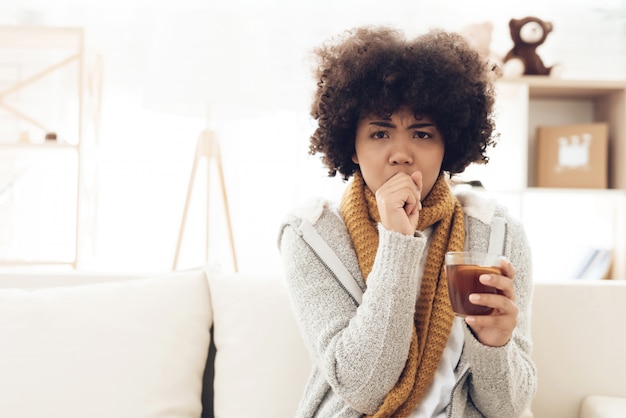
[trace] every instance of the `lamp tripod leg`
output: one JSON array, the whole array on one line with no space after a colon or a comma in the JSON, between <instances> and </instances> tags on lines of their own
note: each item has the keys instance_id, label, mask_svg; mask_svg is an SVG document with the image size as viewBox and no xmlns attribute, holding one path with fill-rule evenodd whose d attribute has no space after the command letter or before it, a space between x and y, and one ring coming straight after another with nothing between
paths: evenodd
<instances>
[{"instance_id":1,"label":"lamp tripod leg","mask_svg":"<svg viewBox=\"0 0 626 418\"><path fill-rule=\"evenodd\" d=\"M237 259L229 207L225 184L225 180L220 152L218 144L210 131L204 131L200 135L196 149L194 159L190 180L188 186L187 193L173 264L173 271L177 268L191 197L200 158L207 158L207 176L206 210L205 261L209 260L210 194L210 164L213 159L216 164L217 171L226 220L226 225L229 237L230 249L235 273L238 272L238 263Z\"/></svg>"},{"instance_id":2,"label":"lamp tripod leg","mask_svg":"<svg viewBox=\"0 0 626 418\"><path fill-rule=\"evenodd\" d=\"M238 270L238 264L237 260L231 221L230 217L230 213L224 178L221 156L218 148L216 158L218 172L222 194L222 201L223 201L226 220L229 237L230 246L234 270L236 273Z\"/></svg>"},{"instance_id":3,"label":"lamp tripod leg","mask_svg":"<svg viewBox=\"0 0 626 418\"><path fill-rule=\"evenodd\" d=\"M188 185L185 203L180 227L178 237L175 253L172 269L174 270L177 268L182 242L183 237L185 229L187 217L189 209L190 201L198 165L202 153L200 140L197 144L190 178Z\"/></svg>"}]
</instances>

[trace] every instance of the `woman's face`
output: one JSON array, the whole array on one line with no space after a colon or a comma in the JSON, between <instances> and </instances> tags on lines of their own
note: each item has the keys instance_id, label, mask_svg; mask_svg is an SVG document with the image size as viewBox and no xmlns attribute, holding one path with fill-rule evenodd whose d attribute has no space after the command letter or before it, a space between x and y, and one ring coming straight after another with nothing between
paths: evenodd
<instances>
[{"instance_id":1,"label":"woman's face","mask_svg":"<svg viewBox=\"0 0 626 418\"><path fill-rule=\"evenodd\" d=\"M357 126L355 144L356 152L352 159L359 166L365 182L371 191L375 194L379 187L397 173L402 171L409 175L420 170L423 179L422 200L428 195L439 175L444 155L445 147L444 140L431 118L424 116L416 116L408 109L403 108L392 114L390 118L371 115L365 117L358 122Z\"/></svg>"}]
</instances>

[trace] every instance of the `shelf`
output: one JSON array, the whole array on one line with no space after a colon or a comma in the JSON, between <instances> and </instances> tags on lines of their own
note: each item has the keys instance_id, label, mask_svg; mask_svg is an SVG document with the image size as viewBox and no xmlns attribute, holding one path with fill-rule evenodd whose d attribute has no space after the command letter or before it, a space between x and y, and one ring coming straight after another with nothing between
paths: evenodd
<instances>
[{"instance_id":1,"label":"shelf","mask_svg":"<svg viewBox=\"0 0 626 418\"><path fill-rule=\"evenodd\" d=\"M578 265L577 261L594 248L611 248L613 264L611 278L626 279L626 229L625 225L626 191L619 189L532 188L522 190L513 190L493 192L485 190L484 195L506 206L511 215L522 222L526 231L533 254L533 276L535 280L571 280L571 271Z\"/></svg>"},{"instance_id":2,"label":"shelf","mask_svg":"<svg viewBox=\"0 0 626 418\"><path fill-rule=\"evenodd\" d=\"M23 26L20 25L16 26L0 26L0 48L17 48L15 49L28 48L46 49L55 48L65 48L78 49L82 46L83 32L83 28L69 27L53 27Z\"/></svg>"},{"instance_id":3,"label":"shelf","mask_svg":"<svg viewBox=\"0 0 626 418\"><path fill-rule=\"evenodd\" d=\"M489 154L491 159L488 165L471 167L464 180L480 180L493 198L508 207L512 215L523 222L533 253L534 262L533 273L535 280L564 280L569 273L565 272L593 248L611 248L613 262L611 274L612 279L626 279L626 80L577 80L557 79L541 76L526 76L513 79L501 79L497 84L496 127L500 135L497 145ZM538 126L598 123L606 123L608 127L608 188L598 189L568 188L535 188L536 131Z\"/></svg>"},{"instance_id":4,"label":"shelf","mask_svg":"<svg viewBox=\"0 0 626 418\"><path fill-rule=\"evenodd\" d=\"M0 163L0 231L0 265L34 265L43 266L66 265L77 268L81 251L91 246L86 239L92 228L95 216L93 183L94 169L93 149L97 146L102 62L97 54L86 52L83 29L76 27L19 26L0 26L0 63L4 69L0 83ZM58 140L43 140L50 131L56 133ZM29 138L35 142L28 142L23 138Z\"/></svg>"},{"instance_id":5,"label":"shelf","mask_svg":"<svg viewBox=\"0 0 626 418\"><path fill-rule=\"evenodd\" d=\"M616 93L622 93L626 88L626 81L622 80L581 80L555 79L543 76L525 76L520 78L510 79L503 79L499 82L508 83L521 83L527 85L530 99L548 98L571 99L582 99L597 98Z\"/></svg>"},{"instance_id":6,"label":"shelf","mask_svg":"<svg viewBox=\"0 0 626 418\"><path fill-rule=\"evenodd\" d=\"M563 188L533 187L529 187L522 192L531 194L570 195L578 195L587 197L596 196L613 196L618 197L626 195L626 191L619 189L601 189L579 188Z\"/></svg>"},{"instance_id":7,"label":"shelf","mask_svg":"<svg viewBox=\"0 0 626 418\"><path fill-rule=\"evenodd\" d=\"M0 143L0 149L44 149L48 150L53 149L78 149L78 144L73 144L61 143L50 141L51 142L34 143L18 142L4 143Z\"/></svg>"}]
</instances>

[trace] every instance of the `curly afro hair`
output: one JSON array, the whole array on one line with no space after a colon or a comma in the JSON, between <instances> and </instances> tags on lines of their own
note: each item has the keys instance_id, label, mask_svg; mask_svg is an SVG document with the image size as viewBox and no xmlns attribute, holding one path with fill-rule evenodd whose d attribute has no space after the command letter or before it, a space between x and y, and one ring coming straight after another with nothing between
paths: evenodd
<instances>
[{"instance_id":1,"label":"curly afro hair","mask_svg":"<svg viewBox=\"0 0 626 418\"><path fill-rule=\"evenodd\" d=\"M317 87L310 113L317 122L317 127L310 139L310 154L320 154L331 178L339 172L345 181L359 168L352 160L355 150L356 127L359 120L368 115L388 116L403 107L408 107L416 115L425 115L432 118L445 141L445 153L441 169L452 175L462 173L471 162L488 163L487 148L494 145L496 137L493 110L495 99L494 81L500 74L500 70L480 57L461 35L440 30L433 30L408 41L399 31L384 27L362 27L349 31L314 50L318 65L315 72Z\"/></svg>"}]
</instances>

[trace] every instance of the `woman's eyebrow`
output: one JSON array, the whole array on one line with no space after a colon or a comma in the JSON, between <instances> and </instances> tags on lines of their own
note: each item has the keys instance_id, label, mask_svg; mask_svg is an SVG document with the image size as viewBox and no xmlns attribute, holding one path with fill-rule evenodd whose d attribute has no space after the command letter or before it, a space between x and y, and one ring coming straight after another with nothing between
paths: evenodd
<instances>
[{"instance_id":1,"label":"woman's eyebrow","mask_svg":"<svg viewBox=\"0 0 626 418\"><path fill-rule=\"evenodd\" d=\"M368 123L371 125L373 125L381 127L393 128L397 127L394 124L388 121L380 120L381 121L377 120L376 121L372 121Z\"/></svg>"},{"instance_id":2,"label":"woman's eyebrow","mask_svg":"<svg viewBox=\"0 0 626 418\"><path fill-rule=\"evenodd\" d=\"M368 124L381 127L393 128L396 128L396 125L388 121L382 120L374 120L376 121L372 121ZM410 129L415 129L434 126L436 125L433 123L420 122L422 123L416 123L412 124L407 128Z\"/></svg>"},{"instance_id":3,"label":"woman's eyebrow","mask_svg":"<svg viewBox=\"0 0 626 418\"><path fill-rule=\"evenodd\" d=\"M377 126L383 128L390 128L395 129L396 125L392 123L388 120L384 119L382 120L374 120L369 123L370 125ZM426 128L431 126L435 126L435 124L430 122L419 122L411 125L406 129L415 129Z\"/></svg>"},{"instance_id":4,"label":"woman's eyebrow","mask_svg":"<svg viewBox=\"0 0 626 418\"><path fill-rule=\"evenodd\" d=\"M435 126L435 124L433 123L416 123L409 126L408 129L412 129L428 127Z\"/></svg>"}]
</instances>

